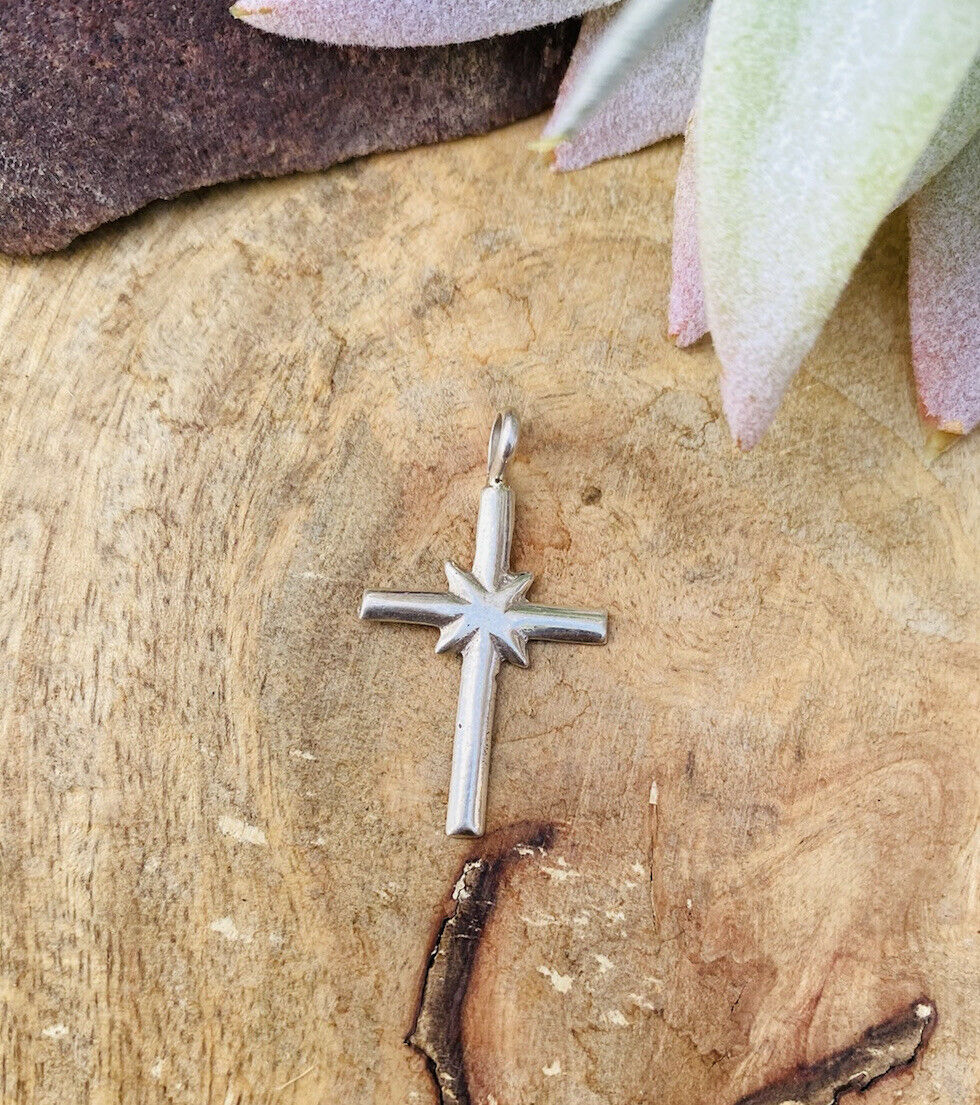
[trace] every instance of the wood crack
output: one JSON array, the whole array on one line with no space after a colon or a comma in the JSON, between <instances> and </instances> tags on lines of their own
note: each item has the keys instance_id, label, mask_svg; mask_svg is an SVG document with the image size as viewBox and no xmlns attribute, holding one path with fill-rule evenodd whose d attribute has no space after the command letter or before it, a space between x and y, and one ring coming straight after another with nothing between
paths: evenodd
<instances>
[{"instance_id":1,"label":"wood crack","mask_svg":"<svg viewBox=\"0 0 980 1105\"><path fill-rule=\"evenodd\" d=\"M405 1042L424 1055L435 1085L440 1105L470 1105L462 1042L462 1015L469 981L483 932L495 906L502 877L509 867L520 859L536 853L543 854L553 841L554 829L552 825L523 823L500 831L482 841L482 853L465 861L452 892L453 907L439 927L428 959L416 1019Z\"/></svg>"},{"instance_id":2,"label":"wood crack","mask_svg":"<svg viewBox=\"0 0 980 1105\"><path fill-rule=\"evenodd\" d=\"M898 1015L870 1028L853 1044L811 1065L797 1068L791 1075L738 1100L737 1105L836 1105L842 1095L850 1090L863 1091L886 1075L915 1061L931 1034L936 1020L935 1006L929 999L923 998L915 1002Z\"/></svg>"}]
</instances>

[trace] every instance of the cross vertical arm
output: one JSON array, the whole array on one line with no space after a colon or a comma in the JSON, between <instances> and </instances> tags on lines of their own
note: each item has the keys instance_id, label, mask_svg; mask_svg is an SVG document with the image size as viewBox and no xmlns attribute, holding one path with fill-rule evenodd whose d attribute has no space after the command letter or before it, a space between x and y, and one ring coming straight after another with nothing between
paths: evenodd
<instances>
[{"instance_id":1,"label":"cross vertical arm","mask_svg":"<svg viewBox=\"0 0 980 1105\"><path fill-rule=\"evenodd\" d=\"M501 661L500 653L488 633L478 632L463 649L460 690L454 739L446 824L446 834L452 836L482 836L484 831L490 745L495 701L496 680Z\"/></svg>"},{"instance_id":2,"label":"cross vertical arm","mask_svg":"<svg viewBox=\"0 0 980 1105\"><path fill-rule=\"evenodd\" d=\"M473 568L473 574L483 587L489 590L495 589L503 574L508 572L514 519L514 498L512 490L502 483L492 483L482 490L479 507Z\"/></svg>"}]
</instances>

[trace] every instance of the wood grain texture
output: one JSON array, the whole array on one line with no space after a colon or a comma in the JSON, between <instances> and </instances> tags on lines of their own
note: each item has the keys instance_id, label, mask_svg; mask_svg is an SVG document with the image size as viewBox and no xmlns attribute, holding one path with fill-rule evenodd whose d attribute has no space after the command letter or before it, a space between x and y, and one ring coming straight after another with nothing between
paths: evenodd
<instances>
[{"instance_id":1,"label":"wood grain texture","mask_svg":"<svg viewBox=\"0 0 980 1105\"><path fill-rule=\"evenodd\" d=\"M500 870L459 1001L466 1093L479 1105L632 1105L639 1102L730 1102L804 1079L924 998L935 1004L935 1031L912 1065L877 1082L863 1099L872 1105L964 1103L976 1093L980 1021L975 990L977 505L975 437L925 464L910 382L901 214L879 236L762 446L738 457L721 420L715 359L708 343L680 352L665 339L675 143L576 175L553 176L524 152L540 120L489 136L340 167L320 176L227 187L150 210L45 260L0 261L0 718L0 1098L5 1104L436 1102L425 1057L406 1043L463 867L530 822L550 841ZM357 622L362 586L441 586L441 561L470 555L489 421L505 405L523 416L523 444L510 472L518 503L513 565L535 572L542 594L611 611L609 646L537 650L529 671L505 670L500 681L486 842L447 840L442 833L459 667L422 630Z\"/></svg>"}]
</instances>

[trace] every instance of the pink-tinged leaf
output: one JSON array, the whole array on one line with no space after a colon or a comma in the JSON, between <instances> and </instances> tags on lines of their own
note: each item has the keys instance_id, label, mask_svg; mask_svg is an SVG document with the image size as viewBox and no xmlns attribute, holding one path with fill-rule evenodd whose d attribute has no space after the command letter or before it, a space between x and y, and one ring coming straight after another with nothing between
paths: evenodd
<instances>
[{"instance_id":1,"label":"pink-tinged leaf","mask_svg":"<svg viewBox=\"0 0 980 1105\"><path fill-rule=\"evenodd\" d=\"M980 136L909 202L909 304L913 364L920 409L928 424L946 433L966 434L980 423Z\"/></svg>"},{"instance_id":2,"label":"pink-tinged leaf","mask_svg":"<svg viewBox=\"0 0 980 1105\"><path fill-rule=\"evenodd\" d=\"M692 344L704 336L708 329L705 309L697 226L695 163L696 139L696 118L692 117L688 127L675 185L672 253L672 279L669 297L668 326L669 335L681 348Z\"/></svg>"},{"instance_id":3,"label":"pink-tinged leaf","mask_svg":"<svg viewBox=\"0 0 980 1105\"><path fill-rule=\"evenodd\" d=\"M692 0L624 0L582 65L579 77L569 88L567 96L549 120L540 141L534 144L538 149L552 149L562 142L571 140L584 125L620 88L669 32L673 23L690 4Z\"/></svg>"},{"instance_id":4,"label":"pink-tinged leaf","mask_svg":"<svg viewBox=\"0 0 980 1105\"><path fill-rule=\"evenodd\" d=\"M980 57L974 63L947 109L929 144L923 152L903 186L893 205L895 209L904 203L960 153L980 128Z\"/></svg>"},{"instance_id":5,"label":"pink-tinged leaf","mask_svg":"<svg viewBox=\"0 0 980 1105\"><path fill-rule=\"evenodd\" d=\"M617 89L587 121L571 140L561 143L556 149L556 166L560 171L578 169L602 159L632 152L671 136L683 133L695 102L711 0L694 0L670 22L664 35ZM561 111L569 95L588 63L596 44L619 8L595 10L585 17L573 57L562 84L555 111Z\"/></svg>"},{"instance_id":6,"label":"pink-tinged leaf","mask_svg":"<svg viewBox=\"0 0 980 1105\"><path fill-rule=\"evenodd\" d=\"M482 39L561 21L607 4L612 0L430 0L241 0L230 9L234 16L262 30L286 36L333 44L390 47L451 44Z\"/></svg>"}]
</instances>

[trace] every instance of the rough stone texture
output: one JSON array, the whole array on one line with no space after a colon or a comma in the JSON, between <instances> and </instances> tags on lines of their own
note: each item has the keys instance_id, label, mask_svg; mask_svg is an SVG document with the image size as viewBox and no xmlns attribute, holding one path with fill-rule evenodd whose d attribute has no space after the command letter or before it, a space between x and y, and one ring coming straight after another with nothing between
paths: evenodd
<instances>
[{"instance_id":1,"label":"rough stone texture","mask_svg":"<svg viewBox=\"0 0 980 1105\"><path fill-rule=\"evenodd\" d=\"M123 0L83 5L74 0L6 0L0 8L0 250L28 254L62 247L83 231L136 210L152 200L223 181L315 169L379 149L396 149L485 131L537 112L553 102L577 33L577 21L468 45L389 51L331 47L289 41L248 28L229 14L226 0L187 0L181 3Z\"/></svg>"},{"instance_id":2,"label":"rough stone texture","mask_svg":"<svg viewBox=\"0 0 980 1105\"><path fill-rule=\"evenodd\" d=\"M723 426L711 343L680 352L665 337L676 142L574 175L552 175L524 150L541 119L484 137L355 162L320 175L222 188L153 208L54 257L0 262L0 1098L8 1105L120 1102L136 1105L435 1105L427 1061L405 1038L455 1041L420 1013L453 1006L429 959L459 912L456 880L501 840L529 851L498 870L492 909L477 913L478 948L457 970L465 1089L473 1105L727 1104L823 1077L829 1066L923 998L936 1007L936 1030L913 1064L874 1083L861 1105L957 1105L975 1099L978 1030L971 894L976 806L977 438L965 439L927 467L910 382L901 213L879 235L762 445L738 457ZM355 616L363 586L441 586L441 560L470 555L491 415L507 405L523 416L523 443L510 472L518 503L513 563L536 573L541 594L611 611L606 648L532 648L531 670L501 673L486 841L446 840L443 830L459 666L420 628L364 625ZM542 852L524 827L550 826Z\"/></svg>"}]
</instances>

